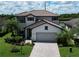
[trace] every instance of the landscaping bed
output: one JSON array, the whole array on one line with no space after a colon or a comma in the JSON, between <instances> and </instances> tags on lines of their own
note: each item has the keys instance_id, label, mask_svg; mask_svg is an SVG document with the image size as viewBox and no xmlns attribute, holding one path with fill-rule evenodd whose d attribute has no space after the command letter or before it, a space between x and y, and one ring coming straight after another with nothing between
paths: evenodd
<instances>
[{"instance_id":1,"label":"landscaping bed","mask_svg":"<svg viewBox=\"0 0 79 59\"><path fill-rule=\"evenodd\" d=\"M4 35L6 36L0 37L0 57L28 57L30 54L32 50L33 46L31 45L23 45L25 46L14 45L7 43L6 43L4 39L7 37L10 37L11 33L7 33L9 34ZM18 52L12 52L12 50L15 46L18 50L19 48Z\"/></svg>"}]
</instances>

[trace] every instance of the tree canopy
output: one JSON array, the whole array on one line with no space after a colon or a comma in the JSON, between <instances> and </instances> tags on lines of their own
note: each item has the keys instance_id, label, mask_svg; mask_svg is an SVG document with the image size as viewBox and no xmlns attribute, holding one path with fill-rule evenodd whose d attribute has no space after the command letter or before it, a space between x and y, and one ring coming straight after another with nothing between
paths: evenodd
<instances>
[{"instance_id":1,"label":"tree canopy","mask_svg":"<svg viewBox=\"0 0 79 59\"><path fill-rule=\"evenodd\" d=\"M79 18L79 13L76 13L72 14L61 14L59 17L60 22L62 19L64 21L69 20L73 18Z\"/></svg>"},{"instance_id":2,"label":"tree canopy","mask_svg":"<svg viewBox=\"0 0 79 59\"><path fill-rule=\"evenodd\" d=\"M5 22L7 30L11 31L19 29L18 28L18 20L17 22L16 18L13 18L6 20L6 24Z\"/></svg>"}]
</instances>

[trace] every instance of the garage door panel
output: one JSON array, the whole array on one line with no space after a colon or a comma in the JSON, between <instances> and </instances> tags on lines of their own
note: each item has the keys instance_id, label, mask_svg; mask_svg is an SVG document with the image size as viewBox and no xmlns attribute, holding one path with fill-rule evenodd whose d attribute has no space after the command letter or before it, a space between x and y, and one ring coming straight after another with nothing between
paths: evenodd
<instances>
[{"instance_id":1,"label":"garage door panel","mask_svg":"<svg viewBox=\"0 0 79 59\"><path fill-rule=\"evenodd\" d=\"M47 33L41 32L43 33L40 32L38 33L36 33L36 40L39 41L51 42L56 41L56 33Z\"/></svg>"}]
</instances>

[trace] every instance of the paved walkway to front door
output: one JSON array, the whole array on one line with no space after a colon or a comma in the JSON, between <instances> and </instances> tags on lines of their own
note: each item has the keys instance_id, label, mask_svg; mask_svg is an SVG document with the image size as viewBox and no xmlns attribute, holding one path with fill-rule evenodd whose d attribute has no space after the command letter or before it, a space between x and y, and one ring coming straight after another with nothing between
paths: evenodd
<instances>
[{"instance_id":1,"label":"paved walkway to front door","mask_svg":"<svg viewBox=\"0 0 79 59\"><path fill-rule=\"evenodd\" d=\"M37 42L37 44L36 42L31 53L30 57L60 57L59 51L57 43L41 43Z\"/></svg>"}]
</instances>

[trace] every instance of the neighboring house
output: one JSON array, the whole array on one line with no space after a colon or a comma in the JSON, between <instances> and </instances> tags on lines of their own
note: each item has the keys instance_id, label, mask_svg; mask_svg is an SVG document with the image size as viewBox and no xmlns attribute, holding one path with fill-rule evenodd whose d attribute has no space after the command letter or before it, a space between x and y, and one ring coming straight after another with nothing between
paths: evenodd
<instances>
[{"instance_id":1,"label":"neighboring house","mask_svg":"<svg viewBox=\"0 0 79 59\"><path fill-rule=\"evenodd\" d=\"M65 21L64 23L68 28L73 29L78 27L79 25L79 18L75 18L73 19L69 20L71 21ZM74 36L76 39L79 39L79 33L75 33Z\"/></svg>"},{"instance_id":2,"label":"neighboring house","mask_svg":"<svg viewBox=\"0 0 79 59\"><path fill-rule=\"evenodd\" d=\"M25 33L25 39L32 39L34 41L38 41L51 42L55 42L57 37L57 33L58 33L62 30L63 30L61 26L59 24L58 15L45 10L32 10L34 11L20 13L15 16L17 16L17 20L21 22L20 23L21 30L26 30L24 31Z\"/></svg>"},{"instance_id":3,"label":"neighboring house","mask_svg":"<svg viewBox=\"0 0 79 59\"><path fill-rule=\"evenodd\" d=\"M71 28L74 28L78 26L79 24L79 18L75 18L73 19L69 20L71 21L65 21L64 24Z\"/></svg>"}]
</instances>

